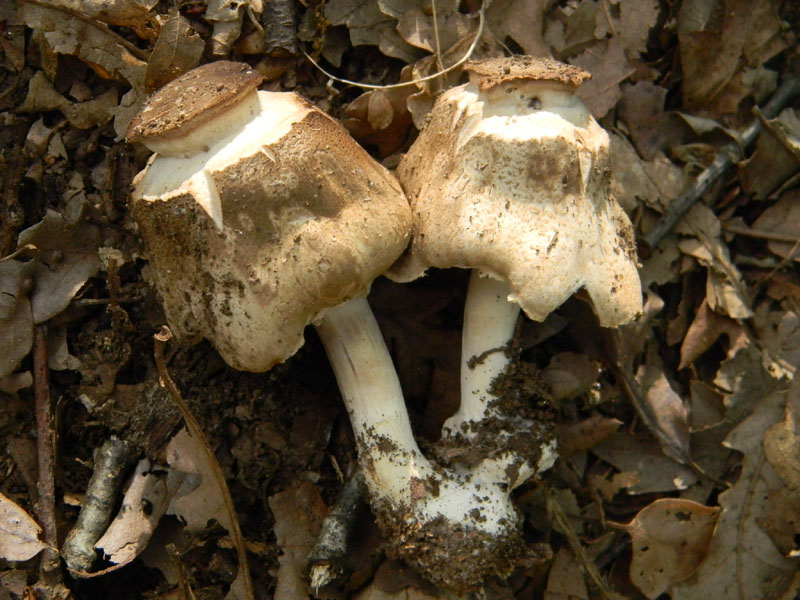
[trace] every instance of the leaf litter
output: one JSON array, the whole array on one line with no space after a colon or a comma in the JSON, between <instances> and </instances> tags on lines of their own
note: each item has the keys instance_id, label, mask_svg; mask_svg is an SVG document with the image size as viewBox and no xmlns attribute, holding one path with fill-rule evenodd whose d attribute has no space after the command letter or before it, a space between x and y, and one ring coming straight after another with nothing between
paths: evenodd
<instances>
[{"instance_id":1,"label":"leaf litter","mask_svg":"<svg viewBox=\"0 0 800 600\"><path fill-rule=\"evenodd\" d=\"M38 576L32 557L42 548L35 520L36 478L30 467L33 393L30 356L35 326L47 325L51 384L62 410L52 432L61 445L58 511L69 522L91 473L91 451L112 433L136 441L143 461L132 473L115 522L105 535L94 585L134 599L166 585L209 598L246 597L229 533L232 526L207 464L195 460L153 367L150 336L164 320L147 280L146 258L127 212L125 190L147 156L121 141L127 124L151 90L210 58L246 59L268 77L269 90L296 90L340 119L363 145L392 168L424 121L438 93L464 79L458 68L430 81L417 81L461 60L524 52L554 58L589 69L594 78L580 90L585 102L610 133L615 166L611 187L643 238L704 167L755 118L762 125L758 139L655 248L643 248L640 270L647 303L641 320L611 335L598 329L581 300L573 299L544 324L521 323L519 362L537 373L538 389L548 389L559 414L562 460L543 478L549 493L530 482L518 495L534 543L548 539L554 559L487 584L485 597L506 598L628 597L717 598L788 598L797 587L796 534L800 534L797 367L800 363L798 186L800 182L800 116L795 102L771 119L751 110L795 72L799 16L789 0L579 1L495 0L484 7L482 35L478 38L480 0L341 0L295 3L297 39L303 49L340 78L376 85L414 82L404 87L362 91L328 79L302 57L264 52L275 45L264 25L270 2L224 0L167 7L149 0L102 2L20 0L17 12L1 6L0 148L2 256L0 272L0 432L9 443L0 450L8 475L0 485L5 528L0 534L4 560L0 588L18 598ZM200 420L229 487L244 535L258 595L293 598L309 596L304 558L356 452L321 346L311 337L298 356L264 376L230 370L207 344L171 350L170 370ZM434 442L456 399L462 273L435 272L411 287L376 281L370 298L393 345L417 432ZM362 598L451 598L384 556L368 514L355 536L354 570L324 596ZM74 598L96 597L84 584L71 583ZM553 522L555 501L565 517ZM131 572L136 584L119 583Z\"/></svg>"}]
</instances>

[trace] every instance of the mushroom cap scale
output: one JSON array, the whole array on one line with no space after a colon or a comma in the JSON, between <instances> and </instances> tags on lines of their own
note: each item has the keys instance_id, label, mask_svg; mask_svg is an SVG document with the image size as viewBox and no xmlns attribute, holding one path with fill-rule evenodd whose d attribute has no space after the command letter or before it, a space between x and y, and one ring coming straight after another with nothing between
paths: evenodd
<instances>
[{"instance_id":1,"label":"mushroom cap scale","mask_svg":"<svg viewBox=\"0 0 800 600\"><path fill-rule=\"evenodd\" d=\"M227 129L235 127L230 118L230 109L248 98L263 80L263 76L244 63L225 61L216 61L191 70L175 79L153 94L142 109L130 123L126 137L128 142L142 142L152 149L152 144L163 145L185 137L205 125L221 118Z\"/></svg>"},{"instance_id":2,"label":"mushroom cap scale","mask_svg":"<svg viewBox=\"0 0 800 600\"><path fill-rule=\"evenodd\" d=\"M574 89L587 79L591 78L591 74L579 67L544 58L518 55L509 57L490 58L467 62L463 68L470 74L470 80L477 84L481 91L485 91L500 84L512 82L537 81L546 81L559 82Z\"/></svg>"},{"instance_id":3,"label":"mushroom cap scale","mask_svg":"<svg viewBox=\"0 0 800 600\"><path fill-rule=\"evenodd\" d=\"M388 272L391 279L409 281L421 276L428 267L478 268L488 275L508 281L511 301L517 302L530 318L541 321L580 288L586 288L602 326L615 326L629 321L641 312L642 300L633 233L629 219L610 194L608 136L563 81L514 79L483 89L474 81L447 91L436 102L428 124L399 165L397 175L411 202L414 219L412 242L403 258Z\"/></svg>"},{"instance_id":4,"label":"mushroom cap scale","mask_svg":"<svg viewBox=\"0 0 800 600\"><path fill-rule=\"evenodd\" d=\"M391 265L409 241L410 219L409 205L394 178L368 155L338 124L294 93L257 92L262 111L238 134L195 156L184 159L157 155L137 178L131 207L148 249L151 276L177 339L208 338L230 365L241 370L264 371L292 355L303 344L303 328L324 313L325 309L367 292L371 281ZM183 161L185 178L176 177Z\"/></svg>"}]
</instances>

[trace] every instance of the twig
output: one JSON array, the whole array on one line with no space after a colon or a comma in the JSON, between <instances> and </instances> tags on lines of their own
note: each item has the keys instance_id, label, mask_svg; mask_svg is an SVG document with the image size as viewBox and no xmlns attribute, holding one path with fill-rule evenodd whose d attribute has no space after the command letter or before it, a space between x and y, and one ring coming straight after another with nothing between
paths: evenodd
<instances>
[{"instance_id":1,"label":"twig","mask_svg":"<svg viewBox=\"0 0 800 600\"><path fill-rule=\"evenodd\" d=\"M6 256L1 257L0 262L11 260L15 258L21 254L28 252L35 253L39 251L38 247L32 244L27 244L20 247L12 253Z\"/></svg>"},{"instance_id":2,"label":"twig","mask_svg":"<svg viewBox=\"0 0 800 600\"><path fill-rule=\"evenodd\" d=\"M436 59L436 65L438 70L440 71L444 70L444 65L442 60L440 40L437 16L436 0L431 0L431 6L434 37L435 46L434 51Z\"/></svg>"},{"instance_id":3,"label":"twig","mask_svg":"<svg viewBox=\"0 0 800 600\"><path fill-rule=\"evenodd\" d=\"M414 85L435 79L456 69L465 63L472 55L483 32L485 17L485 7L487 3L484 3L479 10L479 26L474 38L470 46L464 56L451 66L424 77L406 82L401 82L393 84L378 85L374 84L365 84L346 79L340 78L328 72L315 61L309 54L304 51L303 53L306 57L319 71L332 80L363 89L378 90L394 89Z\"/></svg>"},{"instance_id":4,"label":"twig","mask_svg":"<svg viewBox=\"0 0 800 600\"><path fill-rule=\"evenodd\" d=\"M88 485L77 521L69 533L62 547L62 555L69 569L81 573L89 572L97 557L95 544L107 529L113 517L113 510L119 499L119 494L126 468L130 462L131 454L131 446L126 442L113 436L95 451L93 473Z\"/></svg>"},{"instance_id":5,"label":"twig","mask_svg":"<svg viewBox=\"0 0 800 600\"><path fill-rule=\"evenodd\" d=\"M598 570L596 566L586 553L577 535L573 529L555 495L555 492L551 487L546 494L546 504L547 512L559 527L566 537L569 545L574 555L581 563L587 573L598 588L603 597L609 600L617 600L621 597L615 593Z\"/></svg>"},{"instance_id":6,"label":"twig","mask_svg":"<svg viewBox=\"0 0 800 600\"><path fill-rule=\"evenodd\" d=\"M359 511L365 500L365 484L363 474L359 467L358 467L346 481L334 505L323 523L322 530L316 543L308 557L311 586L315 595L324 587L340 576L343 571L343 563L347 554L347 542L356 520Z\"/></svg>"},{"instance_id":7,"label":"twig","mask_svg":"<svg viewBox=\"0 0 800 600\"><path fill-rule=\"evenodd\" d=\"M35 327L34 335L33 360L36 424L38 475L38 500L36 506L38 520L43 530L43 541L49 546L43 551L40 566L40 579L39 584L43 590L48 588L52 591L63 586L59 559L57 551L58 541L57 523L55 512L55 434L53 426L53 414L49 382L47 335L47 325L41 324Z\"/></svg>"},{"instance_id":8,"label":"twig","mask_svg":"<svg viewBox=\"0 0 800 600\"><path fill-rule=\"evenodd\" d=\"M732 224L723 224L722 229L724 231L739 235L772 241L795 244L799 240L796 235L783 234L767 230L758 229L743 227Z\"/></svg>"},{"instance_id":9,"label":"twig","mask_svg":"<svg viewBox=\"0 0 800 600\"><path fill-rule=\"evenodd\" d=\"M160 332L154 335L154 357L160 380L180 410L190 433L201 445L206 459L223 497L225 506L231 525L231 537L236 548L240 571L243 579L244 589L248 600L254 600L254 593L244 541L233 501L225 478L200 424L194 416L168 372L164 359L164 345L172 338L172 334L168 327L163 326Z\"/></svg>"},{"instance_id":10,"label":"twig","mask_svg":"<svg viewBox=\"0 0 800 600\"><path fill-rule=\"evenodd\" d=\"M653 249L672 229L689 209L711 186L715 181L725 174L728 170L740 157L744 149L754 142L762 127L760 118L756 118L741 132L738 142L732 142L722 147L712 163L698 175L670 206L653 229L644 236L644 241ZM795 97L800 91L800 79L790 75L781 85L761 111L765 118L772 118L793 101Z\"/></svg>"}]
</instances>

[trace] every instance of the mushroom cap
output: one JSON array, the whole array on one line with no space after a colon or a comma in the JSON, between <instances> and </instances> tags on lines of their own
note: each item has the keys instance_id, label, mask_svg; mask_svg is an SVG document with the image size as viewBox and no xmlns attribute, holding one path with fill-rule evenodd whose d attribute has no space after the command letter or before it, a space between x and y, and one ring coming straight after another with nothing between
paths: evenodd
<instances>
[{"instance_id":1,"label":"mushroom cap","mask_svg":"<svg viewBox=\"0 0 800 600\"><path fill-rule=\"evenodd\" d=\"M610 193L609 138L573 92L586 73L542 58L516 57L470 64L472 82L446 91L436 102L426 126L399 165L396 174L411 203L414 220L411 243L404 257L387 273L393 280L410 281L422 275L428 267L478 268L486 274L508 282L511 292L508 300L517 302L529 317L540 322L581 287L587 290L602 326L614 326L630 321L641 312L642 300L633 230L629 219ZM531 74L540 74L544 79L530 79Z\"/></svg>"},{"instance_id":2,"label":"mushroom cap","mask_svg":"<svg viewBox=\"0 0 800 600\"><path fill-rule=\"evenodd\" d=\"M159 293L169 323L177 338L188 342L206 336L229 364L241 370L264 371L292 355L303 343L303 328L325 309L367 292L371 281L388 268L404 249L410 236L410 208L397 182L330 118L294 93L257 92L254 96L260 110L239 132L188 158L156 155L136 178L131 208L149 252L149 276Z\"/></svg>"},{"instance_id":3,"label":"mushroom cap","mask_svg":"<svg viewBox=\"0 0 800 600\"><path fill-rule=\"evenodd\" d=\"M176 78L152 95L141 110L130 123L126 136L128 142L142 142L152 149L152 145L184 138L204 125L229 113L231 108L247 98L263 80L263 76L244 63L228 61L216 61L193 69Z\"/></svg>"}]
</instances>

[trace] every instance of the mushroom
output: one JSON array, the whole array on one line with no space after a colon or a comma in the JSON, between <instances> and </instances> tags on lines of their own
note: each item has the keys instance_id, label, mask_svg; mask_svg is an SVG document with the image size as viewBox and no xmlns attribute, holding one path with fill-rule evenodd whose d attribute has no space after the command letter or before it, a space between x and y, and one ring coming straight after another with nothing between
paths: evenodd
<instances>
[{"instance_id":1,"label":"mushroom","mask_svg":"<svg viewBox=\"0 0 800 600\"><path fill-rule=\"evenodd\" d=\"M531 423L503 409L502 395L492 387L511 362L508 351L520 309L533 320L542 321L581 287L586 290L602 327L614 327L634 319L643 307L632 224L610 193L609 138L574 92L590 74L576 67L541 58L516 56L468 62L469 83L448 90L436 101L427 125L398 166L397 176L410 201L414 219L411 245L387 276L403 283L418 278L429 268L473 268L466 298L462 338L461 405L443 426L444 443L485 445L511 489L545 466L528 460L523 436ZM545 453L555 460L554 441ZM506 468L516 461L517 470Z\"/></svg>"},{"instance_id":2,"label":"mushroom","mask_svg":"<svg viewBox=\"0 0 800 600\"><path fill-rule=\"evenodd\" d=\"M396 260L409 242L411 211L398 183L331 119L295 94L256 91L261 77L245 65L218 61L182 75L154 95L130 127L128 140L142 142L156 153L135 181L131 210L148 249L149 271L177 340L209 339L227 362L237 369L261 372L288 358L301 346L305 326L313 322L328 354L352 423L372 507L391 552L420 569L432 581L462 590L479 584L489 573L515 565L525 553L517 537L507 538L505 533L518 530L516 514L505 489L484 476L480 468L444 470L428 460L416 445L394 365L365 297L371 282Z\"/></svg>"}]
</instances>

